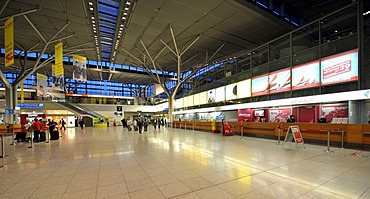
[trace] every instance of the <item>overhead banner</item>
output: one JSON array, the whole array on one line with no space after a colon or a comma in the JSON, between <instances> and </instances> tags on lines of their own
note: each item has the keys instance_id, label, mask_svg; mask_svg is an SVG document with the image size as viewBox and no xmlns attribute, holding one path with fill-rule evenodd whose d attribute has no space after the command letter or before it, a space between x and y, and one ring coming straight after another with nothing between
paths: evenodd
<instances>
[{"instance_id":1,"label":"overhead banner","mask_svg":"<svg viewBox=\"0 0 370 199\"><path fill-rule=\"evenodd\" d=\"M268 75L264 75L264 76L257 77L252 79L252 96L255 96L268 94L269 88L269 84L268 77L269 77Z\"/></svg>"},{"instance_id":2,"label":"overhead banner","mask_svg":"<svg viewBox=\"0 0 370 199\"><path fill-rule=\"evenodd\" d=\"M47 76L37 73L37 96L44 97L48 96L47 95Z\"/></svg>"},{"instance_id":3,"label":"overhead banner","mask_svg":"<svg viewBox=\"0 0 370 199\"><path fill-rule=\"evenodd\" d=\"M14 64L14 19L13 21L14 17L12 15L5 23L5 58L5 67L7 67Z\"/></svg>"},{"instance_id":4,"label":"overhead banner","mask_svg":"<svg viewBox=\"0 0 370 199\"><path fill-rule=\"evenodd\" d=\"M199 94L199 103L200 105L205 104L207 104L207 92L203 92Z\"/></svg>"},{"instance_id":5,"label":"overhead banner","mask_svg":"<svg viewBox=\"0 0 370 199\"><path fill-rule=\"evenodd\" d=\"M183 108L183 98L181 98L176 100L175 101L175 108Z\"/></svg>"},{"instance_id":6,"label":"overhead banner","mask_svg":"<svg viewBox=\"0 0 370 199\"><path fill-rule=\"evenodd\" d=\"M279 71L273 72L269 74L269 88L270 94L273 93L283 92L288 91L290 90L291 76L290 69L285 69Z\"/></svg>"},{"instance_id":7,"label":"overhead banner","mask_svg":"<svg viewBox=\"0 0 370 199\"><path fill-rule=\"evenodd\" d=\"M320 69L320 65L319 61L315 61L315 62L308 63L301 65L293 67L292 72L292 90L302 89L306 88L315 87L320 85L320 72L319 74Z\"/></svg>"},{"instance_id":8,"label":"overhead banner","mask_svg":"<svg viewBox=\"0 0 370 199\"><path fill-rule=\"evenodd\" d=\"M63 74L58 76L57 73L58 75L56 68L56 66L54 65L52 65L52 84L53 90L62 91L64 91L65 82L64 81L64 76Z\"/></svg>"},{"instance_id":9,"label":"overhead banner","mask_svg":"<svg viewBox=\"0 0 370 199\"><path fill-rule=\"evenodd\" d=\"M55 45L55 75L58 76L62 75L64 74L63 61L63 43L61 42Z\"/></svg>"},{"instance_id":10,"label":"overhead banner","mask_svg":"<svg viewBox=\"0 0 370 199\"><path fill-rule=\"evenodd\" d=\"M200 94L198 93L196 94L194 94L193 100L193 104L194 106L198 106L200 103L199 102L200 98Z\"/></svg>"},{"instance_id":11,"label":"overhead banner","mask_svg":"<svg viewBox=\"0 0 370 199\"><path fill-rule=\"evenodd\" d=\"M321 81L323 85L358 80L358 50L356 49L351 51L325 58L321 60Z\"/></svg>"},{"instance_id":12,"label":"overhead banner","mask_svg":"<svg viewBox=\"0 0 370 199\"><path fill-rule=\"evenodd\" d=\"M21 103L25 102L24 101L24 84L23 81L20 85L21 91L20 98L21 96Z\"/></svg>"},{"instance_id":13,"label":"overhead banner","mask_svg":"<svg viewBox=\"0 0 370 199\"><path fill-rule=\"evenodd\" d=\"M74 59L73 66L73 79L78 80L84 82L88 81L87 80L86 57L81 56L77 55L73 55L73 61Z\"/></svg>"}]
</instances>

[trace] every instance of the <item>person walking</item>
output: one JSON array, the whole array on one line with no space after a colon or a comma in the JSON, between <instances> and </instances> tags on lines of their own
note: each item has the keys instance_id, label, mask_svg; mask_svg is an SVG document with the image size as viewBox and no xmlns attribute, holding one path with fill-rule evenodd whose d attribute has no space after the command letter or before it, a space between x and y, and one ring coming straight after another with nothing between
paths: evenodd
<instances>
[{"instance_id":1,"label":"person walking","mask_svg":"<svg viewBox=\"0 0 370 199\"><path fill-rule=\"evenodd\" d=\"M134 131L137 131L138 129L138 123L137 119L134 119L133 123L134 129Z\"/></svg>"},{"instance_id":2,"label":"person walking","mask_svg":"<svg viewBox=\"0 0 370 199\"><path fill-rule=\"evenodd\" d=\"M161 123L160 119L158 117L157 121L158 129L160 129Z\"/></svg>"},{"instance_id":3,"label":"person walking","mask_svg":"<svg viewBox=\"0 0 370 199\"><path fill-rule=\"evenodd\" d=\"M40 138L41 124L37 118L35 118L33 124L30 126L33 127L34 131L34 138L35 142L39 142L40 140Z\"/></svg>"},{"instance_id":4,"label":"person walking","mask_svg":"<svg viewBox=\"0 0 370 199\"><path fill-rule=\"evenodd\" d=\"M122 118L124 119L121 120L123 128L127 127L127 123L126 119Z\"/></svg>"},{"instance_id":5,"label":"person walking","mask_svg":"<svg viewBox=\"0 0 370 199\"><path fill-rule=\"evenodd\" d=\"M155 129L156 129L157 122L155 118L153 121L154 130Z\"/></svg>"},{"instance_id":6,"label":"person walking","mask_svg":"<svg viewBox=\"0 0 370 199\"><path fill-rule=\"evenodd\" d=\"M131 131L133 129L131 127L132 123L131 119L127 119L127 127L128 131Z\"/></svg>"},{"instance_id":7,"label":"person walking","mask_svg":"<svg viewBox=\"0 0 370 199\"><path fill-rule=\"evenodd\" d=\"M82 117L79 122L79 124L82 130L84 127L84 121Z\"/></svg>"},{"instance_id":8,"label":"person walking","mask_svg":"<svg viewBox=\"0 0 370 199\"><path fill-rule=\"evenodd\" d=\"M142 118L138 118L137 122L139 133L140 134L142 134L143 124L143 119Z\"/></svg>"},{"instance_id":9,"label":"person walking","mask_svg":"<svg viewBox=\"0 0 370 199\"><path fill-rule=\"evenodd\" d=\"M144 132L147 132L148 123L147 119L144 119L143 125L144 127Z\"/></svg>"},{"instance_id":10,"label":"person walking","mask_svg":"<svg viewBox=\"0 0 370 199\"><path fill-rule=\"evenodd\" d=\"M64 129L65 132L66 129L65 125L66 123L62 117L60 121L61 126L60 130Z\"/></svg>"}]
</instances>

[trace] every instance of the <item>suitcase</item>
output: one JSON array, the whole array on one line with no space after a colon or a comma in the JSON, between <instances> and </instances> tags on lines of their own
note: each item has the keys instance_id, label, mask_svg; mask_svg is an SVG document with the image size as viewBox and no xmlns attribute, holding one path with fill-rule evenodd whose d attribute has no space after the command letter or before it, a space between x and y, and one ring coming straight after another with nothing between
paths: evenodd
<instances>
[{"instance_id":1,"label":"suitcase","mask_svg":"<svg viewBox=\"0 0 370 199\"><path fill-rule=\"evenodd\" d=\"M26 133L17 133L15 139L16 140L18 141L16 142L25 142L26 140Z\"/></svg>"},{"instance_id":2,"label":"suitcase","mask_svg":"<svg viewBox=\"0 0 370 199\"><path fill-rule=\"evenodd\" d=\"M46 133L44 131L40 131L39 137L40 135L39 140L41 142L45 142L46 140Z\"/></svg>"},{"instance_id":3,"label":"suitcase","mask_svg":"<svg viewBox=\"0 0 370 199\"><path fill-rule=\"evenodd\" d=\"M50 134L50 140L58 140L59 138L59 131L55 130L57 131L52 131Z\"/></svg>"}]
</instances>

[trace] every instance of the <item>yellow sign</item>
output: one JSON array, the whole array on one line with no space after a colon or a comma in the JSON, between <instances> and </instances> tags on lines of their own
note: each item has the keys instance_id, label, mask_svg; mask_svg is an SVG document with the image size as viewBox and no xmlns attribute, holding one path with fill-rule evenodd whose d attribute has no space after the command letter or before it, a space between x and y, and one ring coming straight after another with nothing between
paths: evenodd
<instances>
[{"instance_id":1,"label":"yellow sign","mask_svg":"<svg viewBox=\"0 0 370 199\"><path fill-rule=\"evenodd\" d=\"M14 64L14 24L13 17L12 15L5 23L5 67L7 67Z\"/></svg>"},{"instance_id":2,"label":"yellow sign","mask_svg":"<svg viewBox=\"0 0 370 199\"><path fill-rule=\"evenodd\" d=\"M73 60L84 63L86 63L86 57L81 56L77 55L73 55Z\"/></svg>"},{"instance_id":3,"label":"yellow sign","mask_svg":"<svg viewBox=\"0 0 370 199\"><path fill-rule=\"evenodd\" d=\"M61 42L55 45L55 76L59 76L64 74L63 61L63 43Z\"/></svg>"},{"instance_id":4,"label":"yellow sign","mask_svg":"<svg viewBox=\"0 0 370 199\"><path fill-rule=\"evenodd\" d=\"M20 94L21 98L21 103L25 102L24 101L24 83L22 83L20 84L21 90L21 96Z\"/></svg>"}]
</instances>

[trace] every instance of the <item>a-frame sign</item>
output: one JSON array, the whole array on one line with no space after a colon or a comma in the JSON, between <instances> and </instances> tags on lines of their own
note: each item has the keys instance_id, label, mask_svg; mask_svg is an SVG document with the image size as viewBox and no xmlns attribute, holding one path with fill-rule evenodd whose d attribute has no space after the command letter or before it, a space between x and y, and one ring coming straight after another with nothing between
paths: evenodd
<instances>
[{"instance_id":1,"label":"a-frame sign","mask_svg":"<svg viewBox=\"0 0 370 199\"><path fill-rule=\"evenodd\" d=\"M298 145L302 145L305 150L305 147L304 142L300 129L298 128L300 127L296 125L294 126L289 126L287 133L284 140L284 144L281 146L284 148L285 143L289 142L289 147L291 143L294 139L295 144L296 142L297 150L298 148L299 150Z\"/></svg>"}]
</instances>

